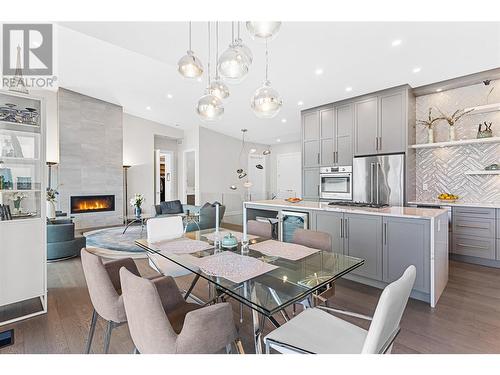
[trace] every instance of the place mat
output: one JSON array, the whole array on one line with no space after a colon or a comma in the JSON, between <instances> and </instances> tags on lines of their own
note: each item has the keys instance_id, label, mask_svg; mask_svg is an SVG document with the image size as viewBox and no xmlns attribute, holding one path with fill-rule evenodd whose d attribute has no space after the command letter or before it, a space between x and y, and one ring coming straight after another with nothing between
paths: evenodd
<instances>
[{"instance_id":1,"label":"place mat","mask_svg":"<svg viewBox=\"0 0 500 375\"><path fill-rule=\"evenodd\" d=\"M184 237L180 238L150 243L148 244L153 247L153 249L157 251L164 252L172 254L189 254L211 249L214 247L207 242L196 240L191 239Z\"/></svg>"},{"instance_id":2,"label":"place mat","mask_svg":"<svg viewBox=\"0 0 500 375\"><path fill-rule=\"evenodd\" d=\"M238 254L228 251L223 251L223 252L201 258L197 258L192 262L195 264L205 273L212 276L222 277L237 284L249 280L278 268L278 267L264 262L255 258Z\"/></svg>"},{"instance_id":3,"label":"place mat","mask_svg":"<svg viewBox=\"0 0 500 375\"><path fill-rule=\"evenodd\" d=\"M257 243L249 245L249 249L257 251L265 255L278 257L294 261L296 261L311 255L320 251L320 250L311 248L301 245L273 240L267 240L262 242Z\"/></svg>"},{"instance_id":4,"label":"place mat","mask_svg":"<svg viewBox=\"0 0 500 375\"><path fill-rule=\"evenodd\" d=\"M222 240L227 234L231 233L236 238L238 242L242 242L241 241L243 237L243 233L235 231L219 231L219 240ZM214 241L216 232L212 232L203 236L208 239L210 241ZM249 240L258 238L258 236L247 234L248 241Z\"/></svg>"}]
</instances>

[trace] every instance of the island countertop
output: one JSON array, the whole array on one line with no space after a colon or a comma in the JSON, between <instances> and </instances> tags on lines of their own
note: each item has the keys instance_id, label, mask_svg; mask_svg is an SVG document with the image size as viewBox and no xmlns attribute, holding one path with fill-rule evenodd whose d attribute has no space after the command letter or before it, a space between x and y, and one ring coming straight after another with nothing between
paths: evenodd
<instances>
[{"instance_id":1,"label":"island countertop","mask_svg":"<svg viewBox=\"0 0 500 375\"><path fill-rule=\"evenodd\" d=\"M251 201L245 202L245 205L256 207L256 206L271 207L277 207L289 209L300 209L326 211L349 213L365 214L383 216L401 217L423 219L433 219L445 213L447 214L447 210L443 209L429 208L423 208L392 206L382 208L354 207L329 205L328 202L310 201L304 200L296 203L292 203L285 200L277 199L275 200Z\"/></svg>"},{"instance_id":2,"label":"island countertop","mask_svg":"<svg viewBox=\"0 0 500 375\"><path fill-rule=\"evenodd\" d=\"M485 208L495 208L500 209L500 202L467 202L459 200L453 202L449 202L437 200L431 200L429 201L411 201L407 203L411 205L435 206L439 206L462 207Z\"/></svg>"}]
</instances>

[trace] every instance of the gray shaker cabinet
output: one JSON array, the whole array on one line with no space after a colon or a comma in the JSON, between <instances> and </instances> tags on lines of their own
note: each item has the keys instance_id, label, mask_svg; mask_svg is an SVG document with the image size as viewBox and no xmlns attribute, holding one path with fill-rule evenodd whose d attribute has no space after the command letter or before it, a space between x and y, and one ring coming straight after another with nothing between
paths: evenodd
<instances>
[{"instance_id":1,"label":"gray shaker cabinet","mask_svg":"<svg viewBox=\"0 0 500 375\"><path fill-rule=\"evenodd\" d=\"M311 168L307 169L303 169L303 199L319 199L319 187L320 181L319 172L319 168Z\"/></svg>"},{"instance_id":2,"label":"gray shaker cabinet","mask_svg":"<svg viewBox=\"0 0 500 375\"><path fill-rule=\"evenodd\" d=\"M304 167L314 167L319 166L320 162L320 144L319 140L314 140L312 141L308 141L304 142L303 147L303 161Z\"/></svg>"},{"instance_id":3,"label":"gray shaker cabinet","mask_svg":"<svg viewBox=\"0 0 500 375\"><path fill-rule=\"evenodd\" d=\"M318 212L316 215L316 230L330 234L332 241L332 251L334 252L343 254L344 252L343 230L344 220L343 222L344 215L343 213L331 212Z\"/></svg>"},{"instance_id":4,"label":"gray shaker cabinet","mask_svg":"<svg viewBox=\"0 0 500 375\"><path fill-rule=\"evenodd\" d=\"M405 152L406 148L406 128L405 124L406 120L406 98L405 100L406 91L399 91L390 94L379 96L379 113L380 117L378 134L379 138L378 151L380 153L386 153Z\"/></svg>"},{"instance_id":5,"label":"gray shaker cabinet","mask_svg":"<svg viewBox=\"0 0 500 375\"><path fill-rule=\"evenodd\" d=\"M320 164L320 119L318 110L314 110L303 113L302 118L302 127L303 149L303 167L318 167Z\"/></svg>"},{"instance_id":6,"label":"gray shaker cabinet","mask_svg":"<svg viewBox=\"0 0 500 375\"><path fill-rule=\"evenodd\" d=\"M356 155L363 155L376 154L378 149L378 143L377 139L378 133L378 99L376 96L359 101L354 103L355 121L355 149L354 151Z\"/></svg>"},{"instance_id":7,"label":"gray shaker cabinet","mask_svg":"<svg viewBox=\"0 0 500 375\"><path fill-rule=\"evenodd\" d=\"M339 165L352 165L353 149L353 139L354 113L353 104L346 104L335 107L335 122L336 162Z\"/></svg>"},{"instance_id":8,"label":"gray shaker cabinet","mask_svg":"<svg viewBox=\"0 0 500 375\"><path fill-rule=\"evenodd\" d=\"M330 166L335 163L334 152L334 138L333 140L334 132L334 113L333 107L328 108L319 110L320 125L321 135L320 133L321 143L321 153L320 164L323 166Z\"/></svg>"},{"instance_id":9,"label":"gray shaker cabinet","mask_svg":"<svg viewBox=\"0 0 500 375\"><path fill-rule=\"evenodd\" d=\"M351 272L354 274L372 279L382 281L383 276L382 271L382 217L373 215L351 214L344 214L345 221L344 234L344 254L364 259L365 264Z\"/></svg>"},{"instance_id":10,"label":"gray shaker cabinet","mask_svg":"<svg viewBox=\"0 0 500 375\"><path fill-rule=\"evenodd\" d=\"M307 112L303 114L303 140L305 141L318 140L320 137L320 131L319 112L316 110L312 110L314 111Z\"/></svg>"},{"instance_id":11,"label":"gray shaker cabinet","mask_svg":"<svg viewBox=\"0 0 500 375\"><path fill-rule=\"evenodd\" d=\"M383 281L389 283L394 281L401 277L406 268L411 265L416 266L416 277L414 289L425 293L430 293L430 253L429 255L430 243L429 222L425 220L390 217L384 217L383 222Z\"/></svg>"}]
</instances>

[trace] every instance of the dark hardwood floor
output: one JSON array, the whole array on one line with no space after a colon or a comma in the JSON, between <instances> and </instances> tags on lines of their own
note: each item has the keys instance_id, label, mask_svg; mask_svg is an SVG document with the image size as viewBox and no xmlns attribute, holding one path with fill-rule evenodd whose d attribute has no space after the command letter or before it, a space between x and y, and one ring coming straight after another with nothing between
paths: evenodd
<instances>
[{"instance_id":1,"label":"dark hardwood floor","mask_svg":"<svg viewBox=\"0 0 500 375\"><path fill-rule=\"evenodd\" d=\"M401 332L396 341L393 353L500 353L500 269L490 268L451 261L449 282L436 308L432 309L425 303L411 299L401 322ZM15 345L0 349L0 353L82 353L91 317L92 307L86 287L79 258L48 264L48 314L40 316L6 326L0 327L0 331L15 328ZM330 301L330 305L372 315L381 291L377 289L346 280L338 280L335 295ZM134 348L126 324L113 331L110 349L110 353L131 353ZM251 318L249 310L245 308L244 323L239 325L239 305L233 301L235 319L242 335L244 347L247 353L253 353L253 346L251 338ZM104 323L99 321L92 349L94 353L102 353L103 341ZM136 261L142 273L146 275L154 274L145 260ZM206 296L206 284L200 283L195 290L195 294L201 297ZM178 280L180 287L185 288L189 285L191 275ZM353 322L367 328L367 323L354 318ZM266 331L272 329L270 324L266 324Z\"/></svg>"}]
</instances>

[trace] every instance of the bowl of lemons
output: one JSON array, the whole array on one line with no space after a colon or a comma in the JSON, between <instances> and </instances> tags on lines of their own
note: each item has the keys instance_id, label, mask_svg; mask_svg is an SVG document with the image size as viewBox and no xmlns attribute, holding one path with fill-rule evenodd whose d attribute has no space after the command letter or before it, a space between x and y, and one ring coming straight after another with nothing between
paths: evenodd
<instances>
[{"instance_id":1,"label":"bowl of lemons","mask_svg":"<svg viewBox=\"0 0 500 375\"><path fill-rule=\"evenodd\" d=\"M447 193L442 193L438 195L438 199L441 201L445 202L450 203L456 202L459 198L459 196L453 194Z\"/></svg>"}]
</instances>

